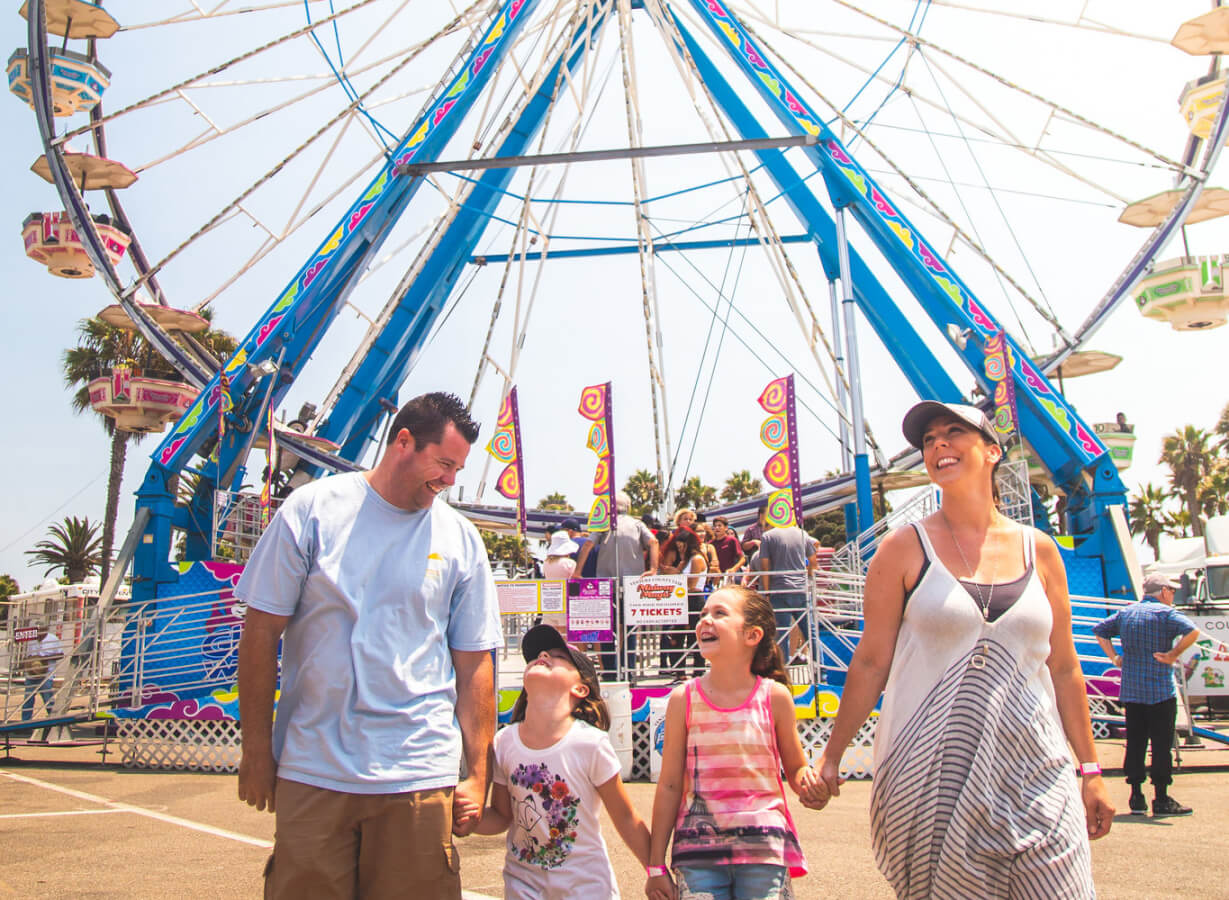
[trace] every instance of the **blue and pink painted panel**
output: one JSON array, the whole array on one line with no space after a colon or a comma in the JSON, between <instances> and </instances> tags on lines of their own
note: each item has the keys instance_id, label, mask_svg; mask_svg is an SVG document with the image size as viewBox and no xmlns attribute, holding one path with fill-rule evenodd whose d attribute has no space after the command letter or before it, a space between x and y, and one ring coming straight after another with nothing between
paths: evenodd
<instances>
[{"instance_id":1,"label":"blue and pink painted panel","mask_svg":"<svg viewBox=\"0 0 1229 900\"><path fill-rule=\"evenodd\" d=\"M238 646L244 621L232 592L244 566L228 562L202 561L180 564L180 580L171 586L177 599L165 599L149 604L148 615L135 611L125 630L118 689L127 696L108 713L115 718L142 719L238 720Z\"/></svg>"}]
</instances>

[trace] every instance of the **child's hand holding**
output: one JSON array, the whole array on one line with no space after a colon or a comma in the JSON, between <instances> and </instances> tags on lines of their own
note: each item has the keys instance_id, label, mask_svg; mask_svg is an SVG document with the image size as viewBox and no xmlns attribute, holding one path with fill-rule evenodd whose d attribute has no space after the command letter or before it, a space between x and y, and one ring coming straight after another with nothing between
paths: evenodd
<instances>
[{"instance_id":1,"label":"child's hand holding","mask_svg":"<svg viewBox=\"0 0 1229 900\"><path fill-rule=\"evenodd\" d=\"M453 808L453 833L458 836L465 836L471 833L481 817L482 811L482 805L471 798L457 791L454 795Z\"/></svg>"},{"instance_id":2,"label":"child's hand holding","mask_svg":"<svg viewBox=\"0 0 1229 900\"><path fill-rule=\"evenodd\" d=\"M645 893L648 900L676 900L677 895L676 888L669 874L649 876L645 887Z\"/></svg>"},{"instance_id":3,"label":"child's hand holding","mask_svg":"<svg viewBox=\"0 0 1229 900\"><path fill-rule=\"evenodd\" d=\"M798 796L805 807L818 810L823 809L827 804L831 796L828 787L816 769L811 766L806 766L798 772Z\"/></svg>"}]
</instances>

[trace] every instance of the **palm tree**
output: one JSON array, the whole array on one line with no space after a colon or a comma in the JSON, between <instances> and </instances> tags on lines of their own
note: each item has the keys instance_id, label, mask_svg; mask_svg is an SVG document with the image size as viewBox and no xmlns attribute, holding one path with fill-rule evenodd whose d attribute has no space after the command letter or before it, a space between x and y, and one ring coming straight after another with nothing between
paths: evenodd
<instances>
[{"instance_id":1,"label":"palm tree","mask_svg":"<svg viewBox=\"0 0 1229 900\"><path fill-rule=\"evenodd\" d=\"M717 489L703 484L699 476L693 476L685 481L675 492L674 499L677 507L686 507L700 510L716 504L717 496Z\"/></svg>"},{"instance_id":2,"label":"palm tree","mask_svg":"<svg viewBox=\"0 0 1229 900\"><path fill-rule=\"evenodd\" d=\"M656 510L661 504L664 498L664 493L655 475L644 469L640 469L634 472L628 479L623 488L631 500L631 514L638 517Z\"/></svg>"},{"instance_id":3,"label":"palm tree","mask_svg":"<svg viewBox=\"0 0 1229 900\"><path fill-rule=\"evenodd\" d=\"M60 523L51 525L48 530L50 538L38 542L32 550L24 551L26 555L31 557L33 564L47 566L44 576L58 569L62 570L70 583L78 583L98 570L100 561L100 541L97 523L91 523L87 517L80 519L72 515Z\"/></svg>"},{"instance_id":4,"label":"palm tree","mask_svg":"<svg viewBox=\"0 0 1229 900\"><path fill-rule=\"evenodd\" d=\"M78 327L79 343L63 353L63 372L66 386L74 392L71 403L76 413L91 409L87 384L95 379L109 374L115 366L125 363L144 376L170 380L181 380L179 374L138 332L111 325L96 316L81 320ZM144 435L117 430L114 421L108 417L99 415L104 429L111 439L109 476L101 539L101 578L105 581L109 573L114 543L119 498L128 443L140 440ZM235 339L223 332L208 329L195 338L221 361L234 351ZM212 315L206 310L202 314L208 320Z\"/></svg>"},{"instance_id":5,"label":"palm tree","mask_svg":"<svg viewBox=\"0 0 1229 900\"><path fill-rule=\"evenodd\" d=\"M0 625L3 625L7 620L9 605L3 601L6 601L15 594L20 593L20 587L17 581L9 574L0 574Z\"/></svg>"},{"instance_id":6,"label":"palm tree","mask_svg":"<svg viewBox=\"0 0 1229 900\"><path fill-rule=\"evenodd\" d=\"M1181 509L1175 512L1166 512L1164 518L1166 533L1178 538L1191 537L1191 521L1187 509Z\"/></svg>"},{"instance_id":7,"label":"palm tree","mask_svg":"<svg viewBox=\"0 0 1229 900\"><path fill-rule=\"evenodd\" d=\"M735 502L758 495L763 489L761 480L753 477L750 470L743 469L732 473L725 481L725 485L721 491L721 498L730 502Z\"/></svg>"},{"instance_id":8,"label":"palm tree","mask_svg":"<svg viewBox=\"0 0 1229 900\"><path fill-rule=\"evenodd\" d=\"M1200 517L1200 486L1211 471L1214 455L1210 446L1211 436L1207 431L1187 424L1172 435L1164 437L1160 462L1167 464L1171 470L1170 483L1180 496L1195 537L1202 536L1203 532Z\"/></svg>"},{"instance_id":9,"label":"palm tree","mask_svg":"<svg viewBox=\"0 0 1229 900\"><path fill-rule=\"evenodd\" d=\"M1218 439L1219 449L1223 452L1229 453L1229 404L1226 404L1219 417L1214 429Z\"/></svg>"},{"instance_id":10,"label":"palm tree","mask_svg":"<svg viewBox=\"0 0 1229 900\"><path fill-rule=\"evenodd\" d=\"M1146 542L1151 548L1155 556L1159 557L1159 538L1167 529L1166 518L1167 514L1164 508L1168 495L1161 489L1150 483L1145 483L1139 487L1138 492L1129 498L1130 529L1132 534L1142 534Z\"/></svg>"},{"instance_id":11,"label":"palm tree","mask_svg":"<svg viewBox=\"0 0 1229 900\"><path fill-rule=\"evenodd\" d=\"M1229 460L1221 459L1215 459L1210 471L1199 487L1200 503L1203 514L1207 517L1229 514Z\"/></svg>"},{"instance_id":12,"label":"palm tree","mask_svg":"<svg viewBox=\"0 0 1229 900\"><path fill-rule=\"evenodd\" d=\"M570 512L574 509L568 501L565 495L561 492L552 492L537 503L536 508L542 510L550 510L564 512Z\"/></svg>"}]
</instances>

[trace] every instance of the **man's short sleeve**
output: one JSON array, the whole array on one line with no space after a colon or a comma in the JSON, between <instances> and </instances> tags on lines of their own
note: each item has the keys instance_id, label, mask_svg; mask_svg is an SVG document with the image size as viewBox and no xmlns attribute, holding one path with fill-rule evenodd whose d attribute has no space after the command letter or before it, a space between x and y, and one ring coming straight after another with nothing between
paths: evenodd
<instances>
[{"instance_id":1,"label":"man's short sleeve","mask_svg":"<svg viewBox=\"0 0 1229 900\"><path fill-rule=\"evenodd\" d=\"M279 616L292 616L297 608L311 563L311 551L304 546L303 529L304 511L292 495L275 515L256 545L235 589L235 596L257 610Z\"/></svg>"},{"instance_id":2,"label":"man's short sleeve","mask_svg":"<svg viewBox=\"0 0 1229 900\"><path fill-rule=\"evenodd\" d=\"M1093 627L1093 633L1096 637L1109 639L1120 635L1119 617L1119 613L1115 613L1097 624Z\"/></svg>"},{"instance_id":3,"label":"man's short sleeve","mask_svg":"<svg viewBox=\"0 0 1229 900\"><path fill-rule=\"evenodd\" d=\"M1185 615L1169 607L1167 616L1170 626L1175 636L1184 636L1192 631L1197 630L1197 626Z\"/></svg>"},{"instance_id":4,"label":"man's short sleeve","mask_svg":"<svg viewBox=\"0 0 1229 900\"><path fill-rule=\"evenodd\" d=\"M502 639L496 590L493 576L485 549L476 531L466 523L467 532L464 539L466 548L465 556L459 563L460 573L452 594L447 636L450 649L465 652L489 650L499 647Z\"/></svg>"}]
</instances>

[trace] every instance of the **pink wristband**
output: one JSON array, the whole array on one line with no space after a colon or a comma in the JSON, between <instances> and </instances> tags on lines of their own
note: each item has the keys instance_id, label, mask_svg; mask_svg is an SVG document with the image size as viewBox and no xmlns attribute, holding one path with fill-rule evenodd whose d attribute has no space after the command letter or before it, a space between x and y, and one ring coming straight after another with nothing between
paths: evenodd
<instances>
[{"instance_id":1,"label":"pink wristband","mask_svg":"<svg viewBox=\"0 0 1229 900\"><path fill-rule=\"evenodd\" d=\"M648 877L656 877L665 876L669 873L665 866L646 866L646 873Z\"/></svg>"}]
</instances>

